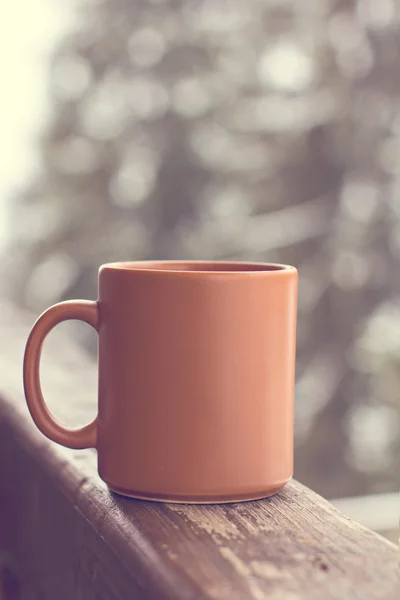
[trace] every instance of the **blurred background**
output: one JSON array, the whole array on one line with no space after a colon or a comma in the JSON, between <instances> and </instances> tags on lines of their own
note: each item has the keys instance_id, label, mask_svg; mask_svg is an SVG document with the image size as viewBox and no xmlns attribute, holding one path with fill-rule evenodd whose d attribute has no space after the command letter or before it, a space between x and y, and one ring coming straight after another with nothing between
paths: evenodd
<instances>
[{"instance_id":1,"label":"blurred background","mask_svg":"<svg viewBox=\"0 0 400 600\"><path fill-rule=\"evenodd\" d=\"M400 432L400 4L394 0L136 0L34 0L14 0L0 8L0 61L2 77L0 100L0 203L1 293L20 306L36 314L58 300L77 297L96 298L97 266L107 261L162 258L259 260L294 264L300 272L296 406L296 477L371 527L393 536L399 510ZM93 353L94 340L85 329L69 329Z\"/></svg>"}]
</instances>

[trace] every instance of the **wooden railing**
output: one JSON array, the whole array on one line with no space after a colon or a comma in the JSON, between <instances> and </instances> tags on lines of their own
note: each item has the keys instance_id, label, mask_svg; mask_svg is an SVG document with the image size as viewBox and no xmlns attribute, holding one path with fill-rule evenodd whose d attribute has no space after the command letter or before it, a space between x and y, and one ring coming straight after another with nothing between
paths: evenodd
<instances>
[{"instance_id":1,"label":"wooden railing","mask_svg":"<svg viewBox=\"0 0 400 600\"><path fill-rule=\"evenodd\" d=\"M111 493L97 475L95 451L69 451L46 440L32 424L23 400L21 370L23 349L32 319L3 303L0 308L0 560L5 600L237 600L390 600L398 597L398 555L396 546L346 517L325 500L295 481L288 484L282 493L268 500L233 505L197 506L162 504L124 499ZM59 331L47 341L43 360L44 392L56 415L68 424L81 424L89 420L96 410L95 390L96 364Z\"/></svg>"}]
</instances>

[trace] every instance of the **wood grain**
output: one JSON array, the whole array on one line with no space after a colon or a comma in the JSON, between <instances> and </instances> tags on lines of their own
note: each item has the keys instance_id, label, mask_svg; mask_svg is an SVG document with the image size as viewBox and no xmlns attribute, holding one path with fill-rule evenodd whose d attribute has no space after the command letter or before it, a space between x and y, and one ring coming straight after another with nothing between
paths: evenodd
<instances>
[{"instance_id":1,"label":"wood grain","mask_svg":"<svg viewBox=\"0 0 400 600\"><path fill-rule=\"evenodd\" d=\"M282 493L268 500L232 505L198 506L151 503L125 499L111 493L97 475L95 451L71 451L47 441L35 428L25 408L21 385L21 363L24 344L31 321L7 305L0 305L0 554L8 557L21 582L21 600L148 600L201 600L376 600L400 597L398 585L398 554L395 546L342 515L328 502L295 481L288 484ZM95 411L95 364L62 333L49 340L45 355L46 391L58 416L78 425L89 420Z\"/></svg>"}]
</instances>

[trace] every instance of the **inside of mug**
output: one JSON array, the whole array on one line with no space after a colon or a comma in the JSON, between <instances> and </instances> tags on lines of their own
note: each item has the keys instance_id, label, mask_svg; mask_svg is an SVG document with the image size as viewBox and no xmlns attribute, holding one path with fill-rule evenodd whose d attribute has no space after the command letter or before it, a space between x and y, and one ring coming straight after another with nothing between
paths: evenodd
<instances>
[{"instance_id":1,"label":"inside of mug","mask_svg":"<svg viewBox=\"0 0 400 600\"><path fill-rule=\"evenodd\" d=\"M122 263L114 263L108 266L121 269L143 270L166 271L191 272L213 272L217 273L232 272L253 272L280 271L290 268L284 265L274 264L230 262L214 262L200 261L196 262L184 261L147 261L142 262Z\"/></svg>"}]
</instances>

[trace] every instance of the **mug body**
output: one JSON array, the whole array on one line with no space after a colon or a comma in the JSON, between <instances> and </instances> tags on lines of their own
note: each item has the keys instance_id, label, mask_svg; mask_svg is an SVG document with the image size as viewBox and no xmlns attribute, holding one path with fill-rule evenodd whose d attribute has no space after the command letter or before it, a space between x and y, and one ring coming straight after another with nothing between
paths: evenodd
<instances>
[{"instance_id":1,"label":"mug body","mask_svg":"<svg viewBox=\"0 0 400 600\"><path fill-rule=\"evenodd\" d=\"M184 502L226 502L261 498L275 493L291 478L293 470L293 418L297 297L297 271L294 267L254 263L184 262L159 262L114 263L101 267L99 275L99 406L97 443L100 477L116 492L137 498Z\"/></svg>"}]
</instances>

